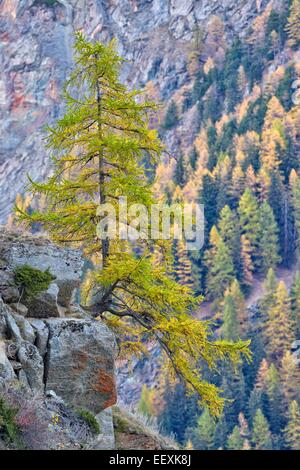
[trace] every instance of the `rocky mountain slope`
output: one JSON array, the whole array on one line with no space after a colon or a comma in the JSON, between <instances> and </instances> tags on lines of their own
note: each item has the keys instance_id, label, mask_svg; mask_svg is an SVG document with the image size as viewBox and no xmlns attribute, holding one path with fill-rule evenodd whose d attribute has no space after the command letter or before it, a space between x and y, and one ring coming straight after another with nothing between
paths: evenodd
<instances>
[{"instance_id":1,"label":"rocky mountain slope","mask_svg":"<svg viewBox=\"0 0 300 470\"><path fill-rule=\"evenodd\" d=\"M195 38L200 27L205 26L210 15L219 15L225 22L228 39L236 32L242 34L253 19L267 4L266 0L219 1L203 0L189 0L184 2L177 0L132 0L125 2L117 0L70 0L0 0L1 67L0 72L0 176L1 180L0 189L0 221L5 223L17 193L23 193L27 172L34 178L43 178L50 170L49 156L44 149L43 127L61 115L63 108L61 94L63 85L72 64L72 35L75 30L82 30L88 35L105 41L113 37L117 39L120 52L127 60L123 69L123 77L130 86L145 87L150 81L159 100L168 100L174 91L190 81L190 77L187 68L188 55L193 51ZM188 120L186 125L190 128Z\"/></svg>"},{"instance_id":2,"label":"rocky mountain slope","mask_svg":"<svg viewBox=\"0 0 300 470\"><path fill-rule=\"evenodd\" d=\"M82 275L83 259L78 251L58 248L44 238L0 230L0 448L65 449L87 449L140 448L160 449L175 446L128 413L118 408L112 413L112 407L117 401L115 373L115 360L117 356L116 340L111 332L103 322L89 319L73 299ZM36 277L47 270L53 275L48 287L32 297L24 293L30 284L28 277L21 283L17 282L16 272L29 273ZM14 421L7 421L12 414Z\"/></svg>"}]
</instances>

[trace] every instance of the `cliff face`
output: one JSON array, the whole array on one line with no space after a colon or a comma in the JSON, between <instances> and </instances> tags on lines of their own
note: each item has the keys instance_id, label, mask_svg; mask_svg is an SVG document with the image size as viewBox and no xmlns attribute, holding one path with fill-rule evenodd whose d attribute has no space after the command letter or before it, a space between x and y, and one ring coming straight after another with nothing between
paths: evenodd
<instances>
[{"instance_id":1,"label":"cliff face","mask_svg":"<svg viewBox=\"0 0 300 470\"><path fill-rule=\"evenodd\" d=\"M53 245L46 239L0 231L0 391L9 401L19 396L19 391L27 397L28 402L33 395L39 397L39 403L34 411L39 414L43 413L44 430L48 430L48 423L57 415L58 440L61 439L60 432L66 431L68 437L63 441L65 446L74 448L85 445L95 448L114 446L112 418L111 411L103 412L116 403L115 368L116 346L114 336L102 321L88 319L74 301L74 292L78 286L82 274L83 260L79 252L61 249ZM16 270L25 266L42 271L49 269L54 278L46 290L41 291L34 299L24 295L24 286L17 284L15 276ZM96 417L102 427L100 435L93 439L89 432L83 435L79 417L73 411L78 409L87 410ZM26 414L25 421L30 413L26 410L28 406L26 402L19 403L21 412ZM57 448L59 441L50 439L49 448ZM46 437L37 445L44 448L48 446ZM70 426L79 430L77 434L68 430ZM63 416L67 416L70 422L63 422Z\"/></svg>"},{"instance_id":2,"label":"cliff face","mask_svg":"<svg viewBox=\"0 0 300 470\"><path fill-rule=\"evenodd\" d=\"M175 89L179 88L189 80L187 69L187 59L193 44L193 38L198 27L205 24L210 15L216 14L224 19L229 38L234 31L242 34L248 24L266 6L267 0L244 0L237 2L233 0L214 1L210 0L132 0L125 2L118 0L70 0L1 0L0 5L1 64L0 73L0 197L2 202L0 208L0 221L5 222L17 193L23 193L27 172L34 178L42 178L50 171L49 158L44 149L43 127L61 115L63 108L61 97L62 87L72 63L72 35L75 30L81 30L93 37L106 41L112 37L117 38L121 54L128 60L123 67L123 78L131 85L142 87L152 80L158 99L167 100Z\"/></svg>"}]
</instances>

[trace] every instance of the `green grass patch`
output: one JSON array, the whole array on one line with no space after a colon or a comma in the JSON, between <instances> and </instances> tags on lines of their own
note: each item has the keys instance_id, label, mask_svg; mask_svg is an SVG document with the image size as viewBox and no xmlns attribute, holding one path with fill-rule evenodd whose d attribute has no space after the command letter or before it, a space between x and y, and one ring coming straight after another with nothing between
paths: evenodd
<instances>
[{"instance_id":1,"label":"green grass patch","mask_svg":"<svg viewBox=\"0 0 300 470\"><path fill-rule=\"evenodd\" d=\"M92 433L97 434L99 434L101 430L98 422L94 415L89 411L85 409L79 409L78 408L77 413L88 425Z\"/></svg>"},{"instance_id":2,"label":"green grass patch","mask_svg":"<svg viewBox=\"0 0 300 470\"><path fill-rule=\"evenodd\" d=\"M20 438L19 429L15 421L16 416L18 411L17 409L7 404L3 397L0 396L0 433L8 444L20 444Z\"/></svg>"}]
</instances>

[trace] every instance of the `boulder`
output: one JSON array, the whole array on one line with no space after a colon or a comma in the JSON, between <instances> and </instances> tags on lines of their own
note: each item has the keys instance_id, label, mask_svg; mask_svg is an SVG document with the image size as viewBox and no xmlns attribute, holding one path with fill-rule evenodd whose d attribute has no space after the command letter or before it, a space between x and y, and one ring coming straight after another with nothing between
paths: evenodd
<instances>
[{"instance_id":1,"label":"boulder","mask_svg":"<svg viewBox=\"0 0 300 470\"><path fill-rule=\"evenodd\" d=\"M52 283L49 287L48 290L41 293L35 298L27 302L24 299L24 302L28 308L29 316L33 318L41 318L60 317L60 310L58 304L58 299L59 289L56 284Z\"/></svg>"},{"instance_id":2,"label":"boulder","mask_svg":"<svg viewBox=\"0 0 300 470\"><path fill-rule=\"evenodd\" d=\"M28 341L23 341L18 350L18 359L22 366L22 369L26 375L28 383L33 390L42 391L44 387L43 381L44 371L44 365L43 360L39 353L38 349Z\"/></svg>"},{"instance_id":3,"label":"boulder","mask_svg":"<svg viewBox=\"0 0 300 470\"><path fill-rule=\"evenodd\" d=\"M40 294L33 300L28 301L22 300L28 309L27 315L31 317L40 318L59 317L63 315L65 311L71 307L81 280L84 261L80 251L71 249L58 247L45 238L17 232L8 232L0 228L0 236L1 252L0 257L4 264L0 268L0 293L6 303L12 303L16 304L20 299L20 292L14 285L14 272L15 268L26 264L34 268L42 271L49 270L55 279L50 285L48 290Z\"/></svg>"},{"instance_id":4,"label":"boulder","mask_svg":"<svg viewBox=\"0 0 300 470\"><path fill-rule=\"evenodd\" d=\"M103 322L95 320L71 319L51 319L47 321L49 327L50 335L46 360L46 369L45 373L47 390L52 389L68 403L78 407L82 407L88 409L95 414L97 414L115 403L117 397L116 393L115 372L114 362L116 349L114 336Z\"/></svg>"},{"instance_id":5,"label":"boulder","mask_svg":"<svg viewBox=\"0 0 300 470\"><path fill-rule=\"evenodd\" d=\"M44 357L46 353L49 335L49 331L48 327L44 321L39 319L31 319L30 321L33 328L35 332L36 337L35 344L38 349L41 356Z\"/></svg>"}]
</instances>

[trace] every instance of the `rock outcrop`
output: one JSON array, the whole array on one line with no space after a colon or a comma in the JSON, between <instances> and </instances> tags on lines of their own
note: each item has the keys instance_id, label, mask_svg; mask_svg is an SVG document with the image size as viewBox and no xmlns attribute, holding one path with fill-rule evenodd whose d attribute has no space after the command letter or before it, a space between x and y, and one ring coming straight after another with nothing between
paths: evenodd
<instances>
[{"instance_id":1,"label":"rock outcrop","mask_svg":"<svg viewBox=\"0 0 300 470\"><path fill-rule=\"evenodd\" d=\"M8 387L23 388L29 393L37 394L44 402L49 394L52 398L58 396L63 405L71 410L81 409L88 410L99 422L103 421L109 430L109 419L113 430L111 413L105 414L105 420L101 413L116 403L115 365L116 349L115 339L112 333L103 322L86 318L76 318L74 311L79 311L74 303L74 296L82 274L83 260L79 252L58 248L44 238L5 232L1 229L0 234L1 245L0 288L0 391L5 392ZM55 286L57 294L46 302L42 294L34 301L29 302L26 308L19 302L21 295L14 283L14 269L25 264L40 270L48 269L55 277L47 292ZM113 431L109 434L101 432L95 441L96 448L112 447ZM92 440L88 446L94 445Z\"/></svg>"},{"instance_id":2,"label":"rock outcrop","mask_svg":"<svg viewBox=\"0 0 300 470\"><path fill-rule=\"evenodd\" d=\"M142 87L151 81L159 99L168 100L175 90L190 81L187 68L188 58L194 47L193 39L198 28L205 26L210 15L218 15L224 19L229 38L236 32L243 33L256 15L263 10L269 0L200 0L130 0L126 2L118 0L58 0L54 1L40 0L3 0L0 4L0 34L2 46L0 52L0 175L5 175L0 186L0 221L5 222L17 193L23 193L27 172L35 179L40 179L50 172L50 160L44 148L44 127L62 114L64 105L61 96L63 85L72 65L72 52L73 32L80 29L92 38L98 38L105 41L113 37L117 39L120 52L127 60L123 69L123 79L130 85Z\"/></svg>"}]
</instances>

